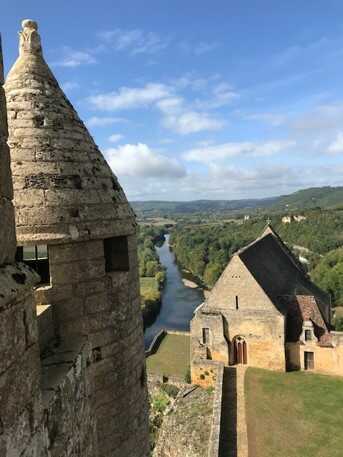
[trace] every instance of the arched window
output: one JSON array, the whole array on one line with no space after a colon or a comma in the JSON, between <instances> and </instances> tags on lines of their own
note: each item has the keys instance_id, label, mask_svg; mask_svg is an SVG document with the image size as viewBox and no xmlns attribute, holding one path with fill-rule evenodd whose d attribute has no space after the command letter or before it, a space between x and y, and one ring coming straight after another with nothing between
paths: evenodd
<instances>
[{"instance_id":1,"label":"arched window","mask_svg":"<svg viewBox=\"0 0 343 457\"><path fill-rule=\"evenodd\" d=\"M243 336L236 336L234 339L234 345L235 363L238 364L247 364L247 344Z\"/></svg>"}]
</instances>

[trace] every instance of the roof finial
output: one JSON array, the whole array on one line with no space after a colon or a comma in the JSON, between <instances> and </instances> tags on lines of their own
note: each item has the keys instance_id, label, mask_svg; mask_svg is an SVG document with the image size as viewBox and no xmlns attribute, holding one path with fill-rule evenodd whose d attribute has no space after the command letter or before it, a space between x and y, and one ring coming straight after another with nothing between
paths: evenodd
<instances>
[{"instance_id":1,"label":"roof finial","mask_svg":"<svg viewBox=\"0 0 343 457\"><path fill-rule=\"evenodd\" d=\"M40 55L42 54L41 42L40 37L37 31L38 30L38 26L37 22L30 19L26 19L22 21L22 26L23 30L19 33L20 37L19 44L19 52L21 56L28 53Z\"/></svg>"}]
</instances>

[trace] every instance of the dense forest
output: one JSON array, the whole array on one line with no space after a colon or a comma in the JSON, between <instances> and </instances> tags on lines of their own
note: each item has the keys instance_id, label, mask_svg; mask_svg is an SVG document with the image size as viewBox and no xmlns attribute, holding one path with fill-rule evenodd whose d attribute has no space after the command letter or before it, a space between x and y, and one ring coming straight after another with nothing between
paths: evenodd
<instances>
[{"instance_id":1,"label":"dense forest","mask_svg":"<svg viewBox=\"0 0 343 457\"><path fill-rule=\"evenodd\" d=\"M306 264L309 271L316 283L331 294L334 305L343 305L343 211L329 211L313 210L305 213L306 219L299 222L283 223L280 215L271 218L272 225L287 244ZM247 221L197 225L179 224L174 228L170 241L179 263L202 281L205 286L212 287L227 264L231 255L261 234L266 224L265 218L255 218Z\"/></svg>"},{"instance_id":2,"label":"dense forest","mask_svg":"<svg viewBox=\"0 0 343 457\"><path fill-rule=\"evenodd\" d=\"M165 278L165 272L163 267L160 262L154 246L157 245L162 244L164 240L164 235L165 231L163 227L145 226L140 226L138 241L138 252L139 268L141 295L141 306L145 323L151 322L160 309L161 291Z\"/></svg>"}]
</instances>

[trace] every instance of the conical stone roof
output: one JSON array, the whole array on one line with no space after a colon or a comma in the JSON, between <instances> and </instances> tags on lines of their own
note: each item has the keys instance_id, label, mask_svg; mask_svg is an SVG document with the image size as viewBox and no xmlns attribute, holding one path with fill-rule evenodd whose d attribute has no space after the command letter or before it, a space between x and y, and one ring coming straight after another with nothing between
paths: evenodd
<instances>
[{"instance_id":1,"label":"conical stone roof","mask_svg":"<svg viewBox=\"0 0 343 457\"><path fill-rule=\"evenodd\" d=\"M18 244L42 242L65 242L76 240L103 238L134 233L136 225L134 215L115 176L71 104L61 89L43 57L37 23L31 20L26 20L22 22L23 29L20 34L19 57L7 76L5 87L7 102L9 133L16 214Z\"/></svg>"}]
</instances>

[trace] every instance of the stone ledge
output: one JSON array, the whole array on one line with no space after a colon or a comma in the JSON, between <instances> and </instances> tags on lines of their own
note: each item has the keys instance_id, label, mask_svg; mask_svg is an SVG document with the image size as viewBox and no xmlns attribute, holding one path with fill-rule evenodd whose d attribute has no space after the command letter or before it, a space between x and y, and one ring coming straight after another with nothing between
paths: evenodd
<instances>
[{"instance_id":1,"label":"stone ledge","mask_svg":"<svg viewBox=\"0 0 343 457\"><path fill-rule=\"evenodd\" d=\"M90 360L91 352L89 344L84 338L79 338L75 337L74 339L56 347L51 346L49 352L46 349L46 356L41 358L42 370L42 386L43 404L44 408L48 408L50 404L54 401L61 391L66 380L76 379L81 376L87 361Z\"/></svg>"}]
</instances>

